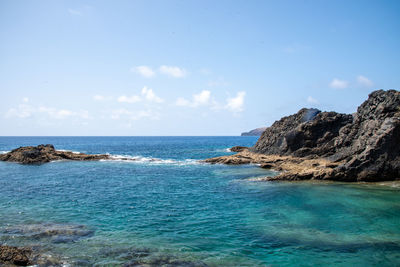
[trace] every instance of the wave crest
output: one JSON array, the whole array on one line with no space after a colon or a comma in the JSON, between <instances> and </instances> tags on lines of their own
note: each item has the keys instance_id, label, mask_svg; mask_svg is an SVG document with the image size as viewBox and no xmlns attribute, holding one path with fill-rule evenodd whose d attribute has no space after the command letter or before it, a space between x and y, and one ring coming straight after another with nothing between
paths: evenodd
<instances>
[{"instance_id":1,"label":"wave crest","mask_svg":"<svg viewBox=\"0 0 400 267\"><path fill-rule=\"evenodd\" d=\"M110 155L110 159L99 160L101 161L116 162L138 163L146 164L163 165L196 165L201 164L198 160L192 159L179 160L171 159L164 159L149 157L140 156L122 155L117 155L107 154Z\"/></svg>"}]
</instances>

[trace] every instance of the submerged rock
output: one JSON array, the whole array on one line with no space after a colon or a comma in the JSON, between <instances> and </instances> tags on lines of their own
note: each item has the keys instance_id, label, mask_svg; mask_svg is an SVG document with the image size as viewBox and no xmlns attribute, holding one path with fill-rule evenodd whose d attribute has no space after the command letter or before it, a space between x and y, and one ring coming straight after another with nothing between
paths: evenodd
<instances>
[{"instance_id":1,"label":"submerged rock","mask_svg":"<svg viewBox=\"0 0 400 267\"><path fill-rule=\"evenodd\" d=\"M22 163L23 164L39 164L57 160L66 160L89 161L93 161L97 160L110 159L110 156L104 154L92 155L81 153L77 153L66 151L55 150L54 145L48 144L44 145L21 147L13 150L7 153L0 155L0 160L5 161Z\"/></svg>"},{"instance_id":2,"label":"submerged rock","mask_svg":"<svg viewBox=\"0 0 400 267\"><path fill-rule=\"evenodd\" d=\"M0 265L3 264L13 264L19 266L27 266L31 264L32 264L30 258L32 255L32 249L28 248L22 248L4 245L0 245Z\"/></svg>"},{"instance_id":3,"label":"submerged rock","mask_svg":"<svg viewBox=\"0 0 400 267\"><path fill-rule=\"evenodd\" d=\"M10 235L36 240L40 240L47 239L53 243L66 243L75 242L82 238L86 238L90 237L94 235L94 230L88 229L85 225L63 224L59 224L45 223L43 224L38 224L18 225L10 227L7 227L1 230L2 234Z\"/></svg>"},{"instance_id":4,"label":"submerged rock","mask_svg":"<svg viewBox=\"0 0 400 267\"><path fill-rule=\"evenodd\" d=\"M265 130L253 148L249 148L251 154L243 151L236 155L209 159L205 162L215 163L236 164L256 163L273 168L279 168L285 171L276 177L270 177L267 179L297 180L308 179L323 179L352 182L359 181L379 181L400 179L400 92L395 90L379 90L370 94L368 98L358 109L356 113L352 115L333 112L322 112L316 109L302 109L297 113L279 120ZM301 162L307 162L312 159L320 159L328 162L323 169L310 168L309 172L301 166ZM274 155L280 157L280 161L285 161L289 164L271 165L269 159L264 161L260 155ZM295 171L294 162L299 162L299 172Z\"/></svg>"}]
</instances>

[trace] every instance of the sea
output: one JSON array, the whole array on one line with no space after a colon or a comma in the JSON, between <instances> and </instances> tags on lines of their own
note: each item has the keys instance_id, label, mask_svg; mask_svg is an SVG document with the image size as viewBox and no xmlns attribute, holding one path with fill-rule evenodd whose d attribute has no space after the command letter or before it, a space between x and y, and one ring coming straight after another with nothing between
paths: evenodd
<instances>
[{"instance_id":1,"label":"sea","mask_svg":"<svg viewBox=\"0 0 400 267\"><path fill-rule=\"evenodd\" d=\"M256 165L229 166L201 163L202 159L233 154L228 149L234 145L253 146L258 137L212 137L0 137L0 154L21 146L44 144L53 144L56 149L93 154L109 154L116 159L90 162L58 161L40 165L25 165L0 161L0 244L30 247L55 261L46 265L62 266L400 266L400 183L347 183L310 181L300 182L260 182L251 178L277 175L274 171L263 169Z\"/></svg>"}]
</instances>

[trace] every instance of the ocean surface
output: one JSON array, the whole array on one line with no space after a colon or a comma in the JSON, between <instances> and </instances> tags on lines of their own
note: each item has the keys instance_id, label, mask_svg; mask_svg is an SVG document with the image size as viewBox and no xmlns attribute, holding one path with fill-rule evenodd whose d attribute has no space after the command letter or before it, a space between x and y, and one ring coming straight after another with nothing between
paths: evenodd
<instances>
[{"instance_id":1,"label":"ocean surface","mask_svg":"<svg viewBox=\"0 0 400 267\"><path fill-rule=\"evenodd\" d=\"M231 154L227 149L235 145L251 146L257 141L257 137L0 137L0 151L4 152L20 146L53 143L56 148L87 153L108 153L116 157L131 157L137 161L109 161L87 162L59 161L41 165L22 165L14 163L0 162L0 243L11 245L30 246L47 255L59 259L67 266L133 266L140 265L155 266L400 266L400 189L397 183L365 184L351 184L319 182L254 182L247 179L274 174L255 165L239 166L209 165L197 161L205 158Z\"/></svg>"}]
</instances>

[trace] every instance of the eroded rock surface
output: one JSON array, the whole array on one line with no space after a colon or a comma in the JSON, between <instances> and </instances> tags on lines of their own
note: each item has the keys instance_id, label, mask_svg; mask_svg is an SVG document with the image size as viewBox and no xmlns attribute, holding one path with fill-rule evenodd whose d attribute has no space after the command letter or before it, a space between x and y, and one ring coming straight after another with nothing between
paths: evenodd
<instances>
[{"instance_id":1,"label":"eroded rock surface","mask_svg":"<svg viewBox=\"0 0 400 267\"><path fill-rule=\"evenodd\" d=\"M299 180L304 179L324 179L353 182L358 181L379 181L400 179L400 92L393 90L379 90L370 94L367 100L360 106L355 114L342 114L334 112L322 112L316 109L302 109L296 114L282 118L264 131L254 147L249 149L252 153L243 151L236 155L205 160L211 163L240 164L253 163L263 164L286 171L271 179ZM280 164L271 164L268 160L259 155L277 156L281 161L286 161L291 167ZM330 166L321 168L303 168L309 163L313 164L312 159L316 159L328 162L319 166ZM291 166L298 161L299 173Z\"/></svg>"},{"instance_id":2,"label":"eroded rock surface","mask_svg":"<svg viewBox=\"0 0 400 267\"><path fill-rule=\"evenodd\" d=\"M77 153L66 151L55 150L54 145L48 144L44 145L21 147L13 150L9 152L4 154L0 154L0 160L5 161L22 163L23 164L39 164L57 160L67 160L88 161L92 161L106 159L110 159L110 156L102 154L96 155L92 155L81 153Z\"/></svg>"}]
</instances>

